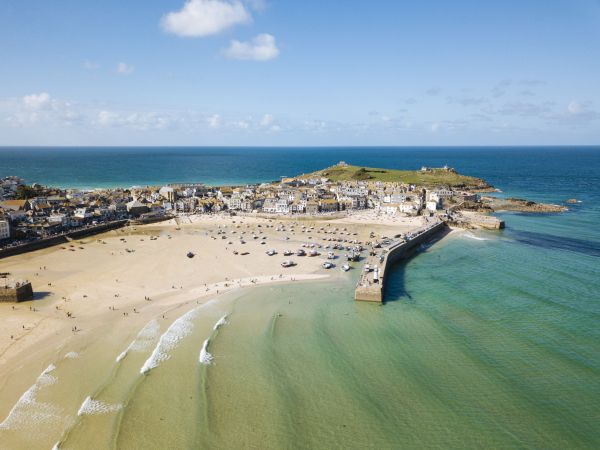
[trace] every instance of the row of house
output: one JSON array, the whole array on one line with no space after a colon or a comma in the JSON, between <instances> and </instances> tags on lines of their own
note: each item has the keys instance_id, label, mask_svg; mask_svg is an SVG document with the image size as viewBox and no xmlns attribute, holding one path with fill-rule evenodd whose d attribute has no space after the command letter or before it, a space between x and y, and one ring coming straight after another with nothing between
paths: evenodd
<instances>
[{"instance_id":1,"label":"row of house","mask_svg":"<svg viewBox=\"0 0 600 450\"><path fill-rule=\"evenodd\" d=\"M209 187L203 184L176 184L159 187L134 187L127 189L109 189L85 191L35 187L35 196L24 200L17 198L17 192L23 192L23 181L15 177L8 177L0 181L0 240L11 238L19 239L51 235L78 227L114 220L132 218L150 219L173 215L194 213L200 214L224 211L289 215L294 214L323 214L352 210L375 209L386 214L417 215L424 212L431 214L446 207L452 202L470 200L474 194L457 192L443 186L430 191L413 185L393 182L371 181L345 181L335 182L323 177L283 178L281 182L234 186Z\"/></svg>"}]
</instances>

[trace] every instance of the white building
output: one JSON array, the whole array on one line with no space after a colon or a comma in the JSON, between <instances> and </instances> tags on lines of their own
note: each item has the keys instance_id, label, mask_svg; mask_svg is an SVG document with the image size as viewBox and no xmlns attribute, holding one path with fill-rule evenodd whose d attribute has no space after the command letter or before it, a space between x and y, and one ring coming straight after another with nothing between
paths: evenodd
<instances>
[{"instance_id":1,"label":"white building","mask_svg":"<svg viewBox=\"0 0 600 450\"><path fill-rule=\"evenodd\" d=\"M0 221L0 240L9 238L10 236L10 226L8 221L3 219L1 220Z\"/></svg>"}]
</instances>

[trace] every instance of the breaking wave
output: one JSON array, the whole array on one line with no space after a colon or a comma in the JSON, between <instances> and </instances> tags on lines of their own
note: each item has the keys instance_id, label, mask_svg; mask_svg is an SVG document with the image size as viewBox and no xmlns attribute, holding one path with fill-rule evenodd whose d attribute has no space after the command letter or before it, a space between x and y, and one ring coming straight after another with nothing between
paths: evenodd
<instances>
[{"instance_id":1,"label":"breaking wave","mask_svg":"<svg viewBox=\"0 0 600 450\"><path fill-rule=\"evenodd\" d=\"M221 327L227 324L227 315L225 315L219 319L216 323L213 328L213 330L217 330Z\"/></svg>"},{"instance_id":2,"label":"breaking wave","mask_svg":"<svg viewBox=\"0 0 600 450\"><path fill-rule=\"evenodd\" d=\"M89 395L84 401L81 406L77 414L79 416L88 415L109 414L107 413L117 412L122 409L122 405L118 404L111 404L97 400L93 400Z\"/></svg>"},{"instance_id":3,"label":"breaking wave","mask_svg":"<svg viewBox=\"0 0 600 450\"><path fill-rule=\"evenodd\" d=\"M55 364L50 364L40 375L35 382L19 399L13 407L4 421L0 423L0 429L20 428L22 426L28 426L32 424L38 424L50 422L56 418L60 411L58 407L48 403L38 402L37 395L42 388L56 383L57 378L51 374L56 368Z\"/></svg>"},{"instance_id":4,"label":"breaking wave","mask_svg":"<svg viewBox=\"0 0 600 450\"><path fill-rule=\"evenodd\" d=\"M160 331L160 325L156 320L152 320L146 324L131 343L122 353L117 356L116 361L118 363L122 361L126 357L129 352L134 351L143 351L149 349L152 344L158 335Z\"/></svg>"},{"instance_id":5,"label":"breaking wave","mask_svg":"<svg viewBox=\"0 0 600 450\"><path fill-rule=\"evenodd\" d=\"M162 336L161 335L157 344L152 353L140 370L140 374L146 374L158 366L164 361L170 358L170 353L179 343L182 339L190 334L193 330L193 320L198 313L198 309L194 309L175 320Z\"/></svg>"},{"instance_id":6,"label":"breaking wave","mask_svg":"<svg viewBox=\"0 0 600 450\"><path fill-rule=\"evenodd\" d=\"M63 357L66 359L76 359L80 356L79 355L77 352L71 351L73 352L69 352Z\"/></svg>"},{"instance_id":7,"label":"breaking wave","mask_svg":"<svg viewBox=\"0 0 600 450\"><path fill-rule=\"evenodd\" d=\"M202 348L200 352L199 361L202 364L208 365L212 364L214 358L212 354L208 352L209 339L206 339L203 344Z\"/></svg>"}]
</instances>

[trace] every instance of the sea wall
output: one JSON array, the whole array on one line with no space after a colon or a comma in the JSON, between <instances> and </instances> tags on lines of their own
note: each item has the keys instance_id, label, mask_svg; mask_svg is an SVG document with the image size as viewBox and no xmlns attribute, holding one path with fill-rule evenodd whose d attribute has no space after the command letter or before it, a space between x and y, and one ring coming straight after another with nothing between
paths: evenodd
<instances>
[{"instance_id":1,"label":"sea wall","mask_svg":"<svg viewBox=\"0 0 600 450\"><path fill-rule=\"evenodd\" d=\"M0 287L0 303L5 302L18 302L25 301L33 299L33 292L31 283L24 283L17 287Z\"/></svg>"},{"instance_id":2,"label":"sea wall","mask_svg":"<svg viewBox=\"0 0 600 450\"><path fill-rule=\"evenodd\" d=\"M114 229L120 228L128 224L128 220L119 220L90 227L70 232L56 236L41 239L13 247L7 248L0 250L0 259L7 257L21 254L46 248L56 245L63 244L69 242L69 239L79 239Z\"/></svg>"},{"instance_id":3,"label":"sea wall","mask_svg":"<svg viewBox=\"0 0 600 450\"><path fill-rule=\"evenodd\" d=\"M411 240L403 241L393 244L389 247L382 260L380 256L370 256L365 263L379 268L379 279L377 283L372 279L372 275L363 273L359 279L355 292L355 300L382 303L384 298L385 286L389 269L396 262L411 255L415 248L426 242L447 229L446 223L440 222L416 235Z\"/></svg>"}]
</instances>

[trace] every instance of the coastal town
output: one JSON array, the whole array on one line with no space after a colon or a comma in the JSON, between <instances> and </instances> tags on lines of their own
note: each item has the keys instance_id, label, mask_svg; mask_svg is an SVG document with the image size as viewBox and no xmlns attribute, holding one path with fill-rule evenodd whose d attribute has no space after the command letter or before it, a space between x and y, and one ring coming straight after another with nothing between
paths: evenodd
<instances>
[{"instance_id":1,"label":"coastal town","mask_svg":"<svg viewBox=\"0 0 600 450\"><path fill-rule=\"evenodd\" d=\"M478 209L482 204L479 192L491 189L484 181L468 185L463 182L425 185L400 181L385 181L369 175L365 168L357 168L349 179L339 180L328 176L328 171L347 170L351 167L342 161L331 168L311 174L290 178L283 177L276 182L235 186L208 186L201 183L107 189L79 190L25 184L24 180L14 176L0 179L0 249L11 248L54 236L87 230L91 235L96 227L101 231L111 224L120 225L131 222L141 224L195 215L224 213L229 214L282 217L318 217L337 216L363 210L371 210L383 216L434 216L441 220L454 223L478 223L488 228L499 228L503 225L492 217L488 219L479 214L477 222L460 213L461 209ZM424 167L417 171L423 174L456 174L454 169L447 167L436 169Z\"/></svg>"}]
</instances>

